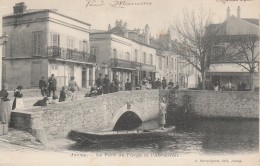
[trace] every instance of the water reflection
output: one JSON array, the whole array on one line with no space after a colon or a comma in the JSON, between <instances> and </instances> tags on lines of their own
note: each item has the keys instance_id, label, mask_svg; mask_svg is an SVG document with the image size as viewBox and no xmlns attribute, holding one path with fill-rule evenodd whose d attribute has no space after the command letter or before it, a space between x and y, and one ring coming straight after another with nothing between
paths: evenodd
<instances>
[{"instance_id":1,"label":"water reflection","mask_svg":"<svg viewBox=\"0 0 260 166\"><path fill-rule=\"evenodd\" d=\"M259 120L208 120L202 119L204 120L199 120L193 121L184 127L180 126L176 126L176 133L170 133L165 139L159 140L155 140L139 142L115 143L84 146L76 146L70 147L71 150L86 151L93 151L112 152L116 152L155 153L160 153L197 154L222 154L245 153L254 153L258 151L259 143L259 133L258 135L259 127ZM146 129L156 128L157 126L156 120L147 122L139 128Z\"/></svg>"}]
</instances>

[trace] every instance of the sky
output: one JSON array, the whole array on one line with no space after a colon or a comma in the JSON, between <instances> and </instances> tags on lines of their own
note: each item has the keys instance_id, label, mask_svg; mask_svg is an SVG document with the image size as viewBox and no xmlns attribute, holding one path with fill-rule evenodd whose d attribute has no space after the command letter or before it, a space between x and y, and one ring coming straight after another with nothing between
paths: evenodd
<instances>
[{"instance_id":1,"label":"sky","mask_svg":"<svg viewBox=\"0 0 260 166\"><path fill-rule=\"evenodd\" d=\"M59 13L72 17L91 24L92 29L108 30L107 29L109 23L113 27L117 19L127 23L130 29L138 28L143 29L147 23L149 25L152 36L156 36L157 34L166 32L170 24L173 23L175 18L181 17L183 10L194 10L196 11L201 7L206 10L211 12L213 17L213 23L218 23L225 20L227 7L230 7L231 15L236 15L237 6L240 6L241 10L241 18L259 18L260 12L260 0L121 0L127 3L139 2L145 2L149 5L135 5L123 6L123 8L113 7L109 4L115 4L116 0L4 0L0 0L0 7L1 15L11 14L13 11L13 7L16 3L23 2L27 5L27 9L57 9ZM93 4L104 4L101 6L87 6L89 1Z\"/></svg>"}]
</instances>

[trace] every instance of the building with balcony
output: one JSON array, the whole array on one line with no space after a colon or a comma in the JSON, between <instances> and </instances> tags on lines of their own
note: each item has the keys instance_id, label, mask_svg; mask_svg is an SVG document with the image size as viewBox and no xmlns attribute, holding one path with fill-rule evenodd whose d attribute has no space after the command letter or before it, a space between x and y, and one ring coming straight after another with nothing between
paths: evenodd
<instances>
[{"instance_id":1,"label":"building with balcony","mask_svg":"<svg viewBox=\"0 0 260 166\"><path fill-rule=\"evenodd\" d=\"M17 3L13 8L13 13L5 16L3 16L3 32L9 36L9 41L5 47L3 59L3 82L7 82L12 90L14 88L18 85L21 85L26 88L38 87L39 80L43 75L47 79L52 74L54 74L57 81L57 86L59 87L67 85L70 77L74 75L76 81L80 87L87 87L93 85L95 78L95 57L90 56L90 46L89 42L90 24L81 21L64 15L59 13L55 10L41 9L28 9L24 3Z\"/></svg>"},{"instance_id":2,"label":"building with balcony","mask_svg":"<svg viewBox=\"0 0 260 166\"><path fill-rule=\"evenodd\" d=\"M100 31L91 33L90 36L91 54L95 55L98 68L97 73L108 74L111 81L117 74L121 87L123 87L128 78L133 84L133 86L139 85L141 80L142 80L146 77L150 77L153 79L155 78L156 66L156 49L150 45L149 28L147 24L143 33L140 32L140 30L129 30L126 23L123 25L122 21L116 21L114 29L109 25L107 31Z\"/></svg>"}]
</instances>

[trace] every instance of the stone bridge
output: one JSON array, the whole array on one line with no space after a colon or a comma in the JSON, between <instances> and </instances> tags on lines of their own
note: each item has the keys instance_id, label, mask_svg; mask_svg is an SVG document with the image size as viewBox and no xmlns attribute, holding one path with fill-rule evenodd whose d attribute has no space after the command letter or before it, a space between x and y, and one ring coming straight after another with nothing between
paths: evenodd
<instances>
[{"instance_id":1,"label":"stone bridge","mask_svg":"<svg viewBox=\"0 0 260 166\"><path fill-rule=\"evenodd\" d=\"M60 103L50 105L46 107L33 107L18 111L12 111L10 126L17 129L28 131L32 133L38 130L44 131L44 133L48 139L66 137L71 130L85 131L89 131L93 132L98 131L106 131L116 129L132 129L138 127L143 122L157 118L159 111L159 90L141 90L139 91L123 91L111 94L102 95L95 98L84 98L72 101L67 101Z\"/></svg>"}]
</instances>

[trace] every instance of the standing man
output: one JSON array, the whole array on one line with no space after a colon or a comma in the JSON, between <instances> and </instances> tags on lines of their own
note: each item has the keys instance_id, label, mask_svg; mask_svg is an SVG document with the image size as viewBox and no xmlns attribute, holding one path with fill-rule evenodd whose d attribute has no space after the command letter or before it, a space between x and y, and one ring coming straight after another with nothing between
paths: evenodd
<instances>
[{"instance_id":1,"label":"standing man","mask_svg":"<svg viewBox=\"0 0 260 166\"><path fill-rule=\"evenodd\" d=\"M101 95L103 92L103 85L102 74L99 74L99 78L97 79L96 79L95 83L97 87L98 90L97 95Z\"/></svg>"},{"instance_id":2,"label":"standing man","mask_svg":"<svg viewBox=\"0 0 260 166\"><path fill-rule=\"evenodd\" d=\"M163 89L165 89L167 86L167 79L166 81L165 77L163 77L162 84Z\"/></svg>"},{"instance_id":3,"label":"standing man","mask_svg":"<svg viewBox=\"0 0 260 166\"><path fill-rule=\"evenodd\" d=\"M110 81L107 74L106 74L104 79L103 80L103 92L104 94L108 94L109 93Z\"/></svg>"},{"instance_id":4,"label":"standing man","mask_svg":"<svg viewBox=\"0 0 260 166\"><path fill-rule=\"evenodd\" d=\"M52 74L50 78L48 80L48 90L49 92L48 97L52 96L51 95L51 92L53 92L53 96L55 96L55 94L57 83L56 79L54 78L54 74Z\"/></svg>"},{"instance_id":5,"label":"standing man","mask_svg":"<svg viewBox=\"0 0 260 166\"><path fill-rule=\"evenodd\" d=\"M116 92L120 91L119 90L119 81L117 77L117 74L114 79L115 91Z\"/></svg>"},{"instance_id":6,"label":"standing man","mask_svg":"<svg viewBox=\"0 0 260 166\"><path fill-rule=\"evenodd\" d=\"M40 81L39 79L39 89L41 89L41 93L44 98L46 94L46 96L48 96L48 92L47 87L48 89L47 85L47 81L46 83L45 78L43 75Z\"/></svg>"},{"instance_id":7,"label":"standing man","mask_svg":"<svg viewBox=\"0 0 260 166\"><path fill-rule=\"evenodd\" d=\"M128 78L127 81L125 84L125 90L131 91L132 89L132 83L128 81L130 80Z\"/></svg>"},{"instance_id":8,"label":"standing man","mask_svg":"<svg viewBox=\"0 0 260 166\"><path fill-rule=\"evenodd\" d=\"M155 80L155 87L156 89L160 89L161 87L161 82L159 78L158 78L156 82Z\"/></svg>"}]
</instances>

